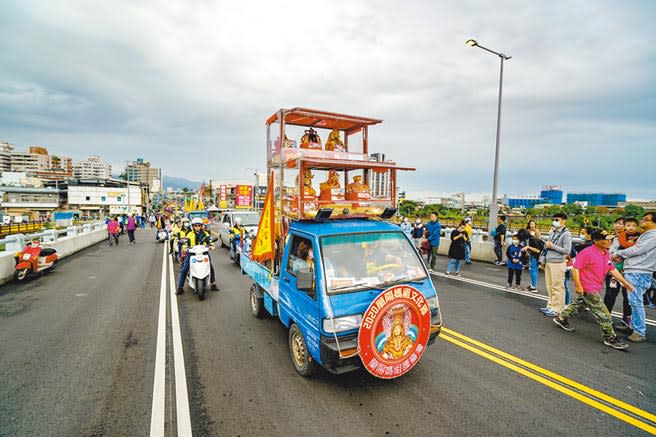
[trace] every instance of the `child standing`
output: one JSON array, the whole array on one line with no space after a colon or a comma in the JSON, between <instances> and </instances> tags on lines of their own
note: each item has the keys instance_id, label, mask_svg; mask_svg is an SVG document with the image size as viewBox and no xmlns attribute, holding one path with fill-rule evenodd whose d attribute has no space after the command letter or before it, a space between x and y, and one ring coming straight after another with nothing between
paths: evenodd
<instances>
[{"instance_id":1,"label":"child standing","mask_svg":"<svg viewBox=\"0 0 656 437\"><path fill-rule=\"evenodd\" d=\"M630 291L634 290L634 286L623 278L611 261L609 250L613 236L605 231L595 231L592 235L593 245L585 249L577 255L572 271L577 295L576 299L553 319L553 322L566 331L575 331L569 324L568 319L587 306L601 329L604 344L615 349L625 349L629 346L618 339L613 328L611 316L600 297L601 289L608 273Z\"/></svg>"},{"instance_id":2,"label":"child standing","mask_svg":"<svg viewBox=\"0 0 656 437\"><path fill-rule=\"evenodd\" d=\"M515 289L520 289L522 271L524 266L522 260L524 253L521 248L519 236L516 234L512 236L512 243L506 251L508 274L508 283L505 289L511 289L512 287L513 275L515 278Z\"/></svg>"}]
</instances>

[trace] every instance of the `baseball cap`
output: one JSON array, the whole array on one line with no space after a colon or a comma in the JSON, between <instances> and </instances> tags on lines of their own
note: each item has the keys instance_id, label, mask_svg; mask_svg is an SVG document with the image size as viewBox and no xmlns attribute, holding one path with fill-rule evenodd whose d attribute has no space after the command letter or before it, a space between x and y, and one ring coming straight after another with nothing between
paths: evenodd
<instances>
[{"instance_id":1,"label":"baseball cap","mask_svg":"<svg viewBox=\"0 0 656 437\"><path fill-rule=\"evenodd\" d=\"M591 237L592 241L607 240L611 240L613 239L613 235L608 232L604 230L597 230L591 233Z\"/></svg>"}]
</instances>

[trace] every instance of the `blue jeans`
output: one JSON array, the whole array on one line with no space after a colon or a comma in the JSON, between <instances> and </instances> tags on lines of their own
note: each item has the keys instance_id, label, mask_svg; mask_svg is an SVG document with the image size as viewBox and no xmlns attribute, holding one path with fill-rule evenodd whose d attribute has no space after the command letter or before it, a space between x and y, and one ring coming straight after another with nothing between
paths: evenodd
<instances>
[{"instance_id":1,"label":"blue jeans","mask_svg":"<svg viewBox=\"0 0 656 437\"><path fill-rule=\"evenodd\" d=\"M455 272L458 273L459 273L460 267L460 260L458 259L450 258L449 261L447 269L447 273L450 273L455 267Z\"/></svg>"},{"instance_id":2,"label":"blue jeans","mask_svg":"<svg viewBox=\"0 0 656 437\"><path fill-rule=\"evenodd\" d=\"M467 263L471 263L471 242L469 241L467 241L465 245L465 262Z\"/></svg>"},{"instance_id":3,"label":"blue jeans","mask_svg":"<svg viewBox=\"0 0 656 437\"><path fill-rule=\"evenodd\" d=\"M634 331L635 332L642 336L646 336L646 316L643 301L643 296L645 292L651 285L652 275L651 273L630 273L628 272L624 274L625 279L632 284L636 289L632 292L628 292L628 297L629 303L632 309L632 319L631 326Z\"/></svg>"},{"instance_id":4,"label":"blue jeans","mask_svg":"<svg viewBox=\"0 0 656 437\"><path fill-rule=\"evenodd\" d=\"M502 260L502 246L500 240L495 239L494 242L494 252L496 256L497 260L497 262L501 262Z\"/></svg>"},{"instance_id":5,"label":"blue jeans","mask_svg":"<svg viewBox=\"0 0 656 437\"><path fill-rule=\"evenodd\" d=\"M570 303L570 292L569 283L571 275L571 270L566 270L565 275L564 283L565 293L565 305L569 305Z\"/></svg>"},{"instance_id":6,"label":"blue jeans","mask_svg":"<svg viewBox=\"0 0 656 437\"><path fill-rule=\"evenodd\" d=\"M538 276L538 269L539 265L538 258L531 256L530 259L529 272L530 270L531 285L533 288L537 288Z\"/></svg>"}]
</instances>

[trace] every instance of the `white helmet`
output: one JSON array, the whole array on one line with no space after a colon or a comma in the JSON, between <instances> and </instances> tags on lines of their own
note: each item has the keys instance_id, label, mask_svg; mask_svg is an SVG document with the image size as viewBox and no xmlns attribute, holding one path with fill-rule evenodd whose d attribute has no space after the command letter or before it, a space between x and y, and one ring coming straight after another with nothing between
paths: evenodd
<instances>
[{"instance_id":1,"label":"white helmet","mask_svg":"<svg viewBox=\"0 0 656 437\"><path fill-rule=\"evenodd\" d=\"M235 217L235 218L234 222L236 226L241 225L242 220L240 216L239 216Z\"/></svg>"},{"instance_id":2,"label":"white helmet","mask_svg":"<svg viewBox=\"0 0 656 437\"><path fill-rule=\"evenodd\" d=\"M191 224L192 226L198 224L202 225L203 223L202 219L200 217L196 217L192 219Z\"/></svg>"}]
</instances>

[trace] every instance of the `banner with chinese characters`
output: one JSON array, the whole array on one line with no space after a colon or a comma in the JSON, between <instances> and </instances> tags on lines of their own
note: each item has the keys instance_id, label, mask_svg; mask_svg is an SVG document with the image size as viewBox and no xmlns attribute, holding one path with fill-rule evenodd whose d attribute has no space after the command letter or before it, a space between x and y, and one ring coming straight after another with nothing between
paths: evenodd
<instances>
[{"instance_id":1,"label":"banner with chinese characters","mask_svg":"<svg viewBox=\"0 0 656 437\"><path fill-rule=\"evenodd\" d=\"M427 345L430 333L431 314L428 303L420 291L411 286L399 285L383 291L371 304L364 314L361 324L358 339L359 353L364 366L370 373L379 378L388 379L396 378L406 373L416 365L424 352Z\"/></svg>"},{"instance_id":2,"label":"banner with chinese characters","mask_svg":"<svg viewBox=\"0 0 656 437\"><path fill-rule=\"evenodd\" d=\"M219 207L220 209L224 209L228 208L227 190L227 186L225 185L220 185L219 188Z\"/></svg>"},{"instance_id":3,"label":"banner with chinese characters","mask_svg":"<svg viewBox=\"0 0 656 437\"><path fill-rule=\"evenodd\" d=\"M273 173L270 174L268 189L264 204L264 208L261 214L258 227L258 232L252 247L252 252L251 259L254 261L263 262L270 259L273 259L275 247L274 242L274 223L275 225L274 214L273 183Z\"/></svg>"},{"instance_id":4,"label":"banner with chinese characters","mask_svg":"<svg viewBox=\"0 0 656 437\"><path fill-rule=\"evenodd\" d=\"M235 190L235 208L250 208L252 205L252 185L236 185Z\"/></svg>"}]
</instances>

